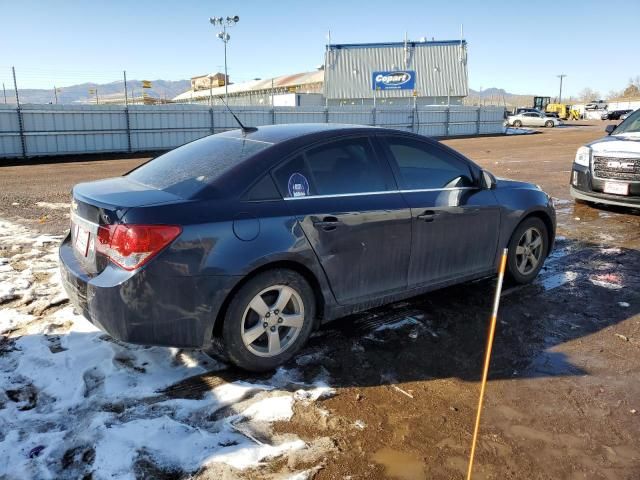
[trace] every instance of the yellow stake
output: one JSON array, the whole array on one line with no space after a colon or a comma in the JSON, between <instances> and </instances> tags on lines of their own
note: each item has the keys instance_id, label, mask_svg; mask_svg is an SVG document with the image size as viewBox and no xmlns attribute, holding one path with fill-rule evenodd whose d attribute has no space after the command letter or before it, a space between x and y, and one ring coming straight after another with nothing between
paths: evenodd
<instances>
[{"instance_id":1,"label":"yellow stake","mask_svg":"<svg viewBox=\"0 0 640 480\"><path fill-rule=\"evenodd\" d=\"M508 252L508 249L504 248L502 256L499 271L490 326L489 335L487 342L481 386L480 395L478 403L477 412L473 436L467 476L467 480L471 480L475 452L480 423L481 413L488 374L493 343L500 299L506 264Z\"/></svg>"}]
</instances>

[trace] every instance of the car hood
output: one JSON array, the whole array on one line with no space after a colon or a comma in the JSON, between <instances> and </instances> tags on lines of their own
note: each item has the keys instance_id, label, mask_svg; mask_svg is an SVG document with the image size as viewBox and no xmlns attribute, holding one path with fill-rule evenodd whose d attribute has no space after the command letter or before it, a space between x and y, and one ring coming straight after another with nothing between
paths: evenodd
<instances>
[{"instance_id":1,"label":"car hood","mask_svg":"<svg viewBox=\"0 0 640 480\"><path fill-rule=\"evenodd\" d=\"M640 133L631 133L633 134L614 135L608 136L586 145L592 149L594 155L604 155L628 157L640 157Z\"/></svg>"}]
</instances>

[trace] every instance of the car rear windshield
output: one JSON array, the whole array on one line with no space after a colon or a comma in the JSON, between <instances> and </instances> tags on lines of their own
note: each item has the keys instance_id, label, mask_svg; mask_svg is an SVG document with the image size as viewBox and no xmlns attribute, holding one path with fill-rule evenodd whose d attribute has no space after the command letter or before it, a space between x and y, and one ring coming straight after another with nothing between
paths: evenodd
<instances>
[{"instance_id":1,"label":"car rear windshield","mask_svg":"<svg viewBox=\"0 0 640 480\"><path fill-rule=\"evenodd\" d=\"M234 166L272 144L247 139L218 135L213 135L187 144L166 153L158 157L129 173L128 178L153 188L169 192L184 198L193 198L201 191Z\"/></svg>"}]
</instances>

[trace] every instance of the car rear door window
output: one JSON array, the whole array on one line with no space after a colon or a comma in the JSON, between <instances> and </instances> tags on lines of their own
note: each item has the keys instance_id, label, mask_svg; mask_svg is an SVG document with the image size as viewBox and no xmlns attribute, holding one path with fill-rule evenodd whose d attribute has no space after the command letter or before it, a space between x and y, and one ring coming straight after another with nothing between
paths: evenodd
<instances>
[{"instance_id":1,"label":"car rear door window","mask_svg":"<svg viewBox=\"0 0 640 480\"><path fill-rule=\"evenodd\" d=\"M410 190L467 187L473 185L473 178L469 166L462 160L456 157L440 147L406 138L387 138L386 143L390 153L397 167L401 188Z\"/></svg>"},{"instance_id":2,"label":"car rear door window","mask_svg":"<svg viewBox=\"0 0 640 480\"><path fill-rule=\"evenodd\" d=\"M297 156L284 164L275 171L277 185L285 197L350 194L387 191L388 185L383 166L380 161L367 138L357 138L337 141L310 149L303 154Z\"/></svg>"}]
</instances>

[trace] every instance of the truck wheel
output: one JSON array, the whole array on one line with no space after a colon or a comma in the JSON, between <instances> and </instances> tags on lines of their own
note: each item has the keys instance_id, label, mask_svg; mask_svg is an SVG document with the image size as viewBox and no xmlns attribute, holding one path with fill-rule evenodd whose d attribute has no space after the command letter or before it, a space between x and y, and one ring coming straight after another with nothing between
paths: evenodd
<instances>
[{"instance_id":1,"label":"truck wheel","mask_svg":"<svg viewBox=\"0 0 640 480\"><path fill-rule=\"evenodd\" d=\"M225 316L222 331L222 341L225 352L232 363L244 369L257 372L271 370L290 359L305 343L313 329L315 316L315 298L312 288L302 276L292 270L282 269L275 269L257 274L241 287L236 293L230 303Z\"/></svg>"},{"instance_id":2,"label":"truck wheel","mask_svg":"<svg viewBox=\"0 0 640 480\"><path fill-rule=\"evenodd\" d=\"M538 274L542 267L548 253L549 244L547 228L543 221L536 217L529 217L519 224L514 232L508 245L507 272L510 279L516 283L521 284L526 284L532 282Z\"/></svg>"}]
</instances>

